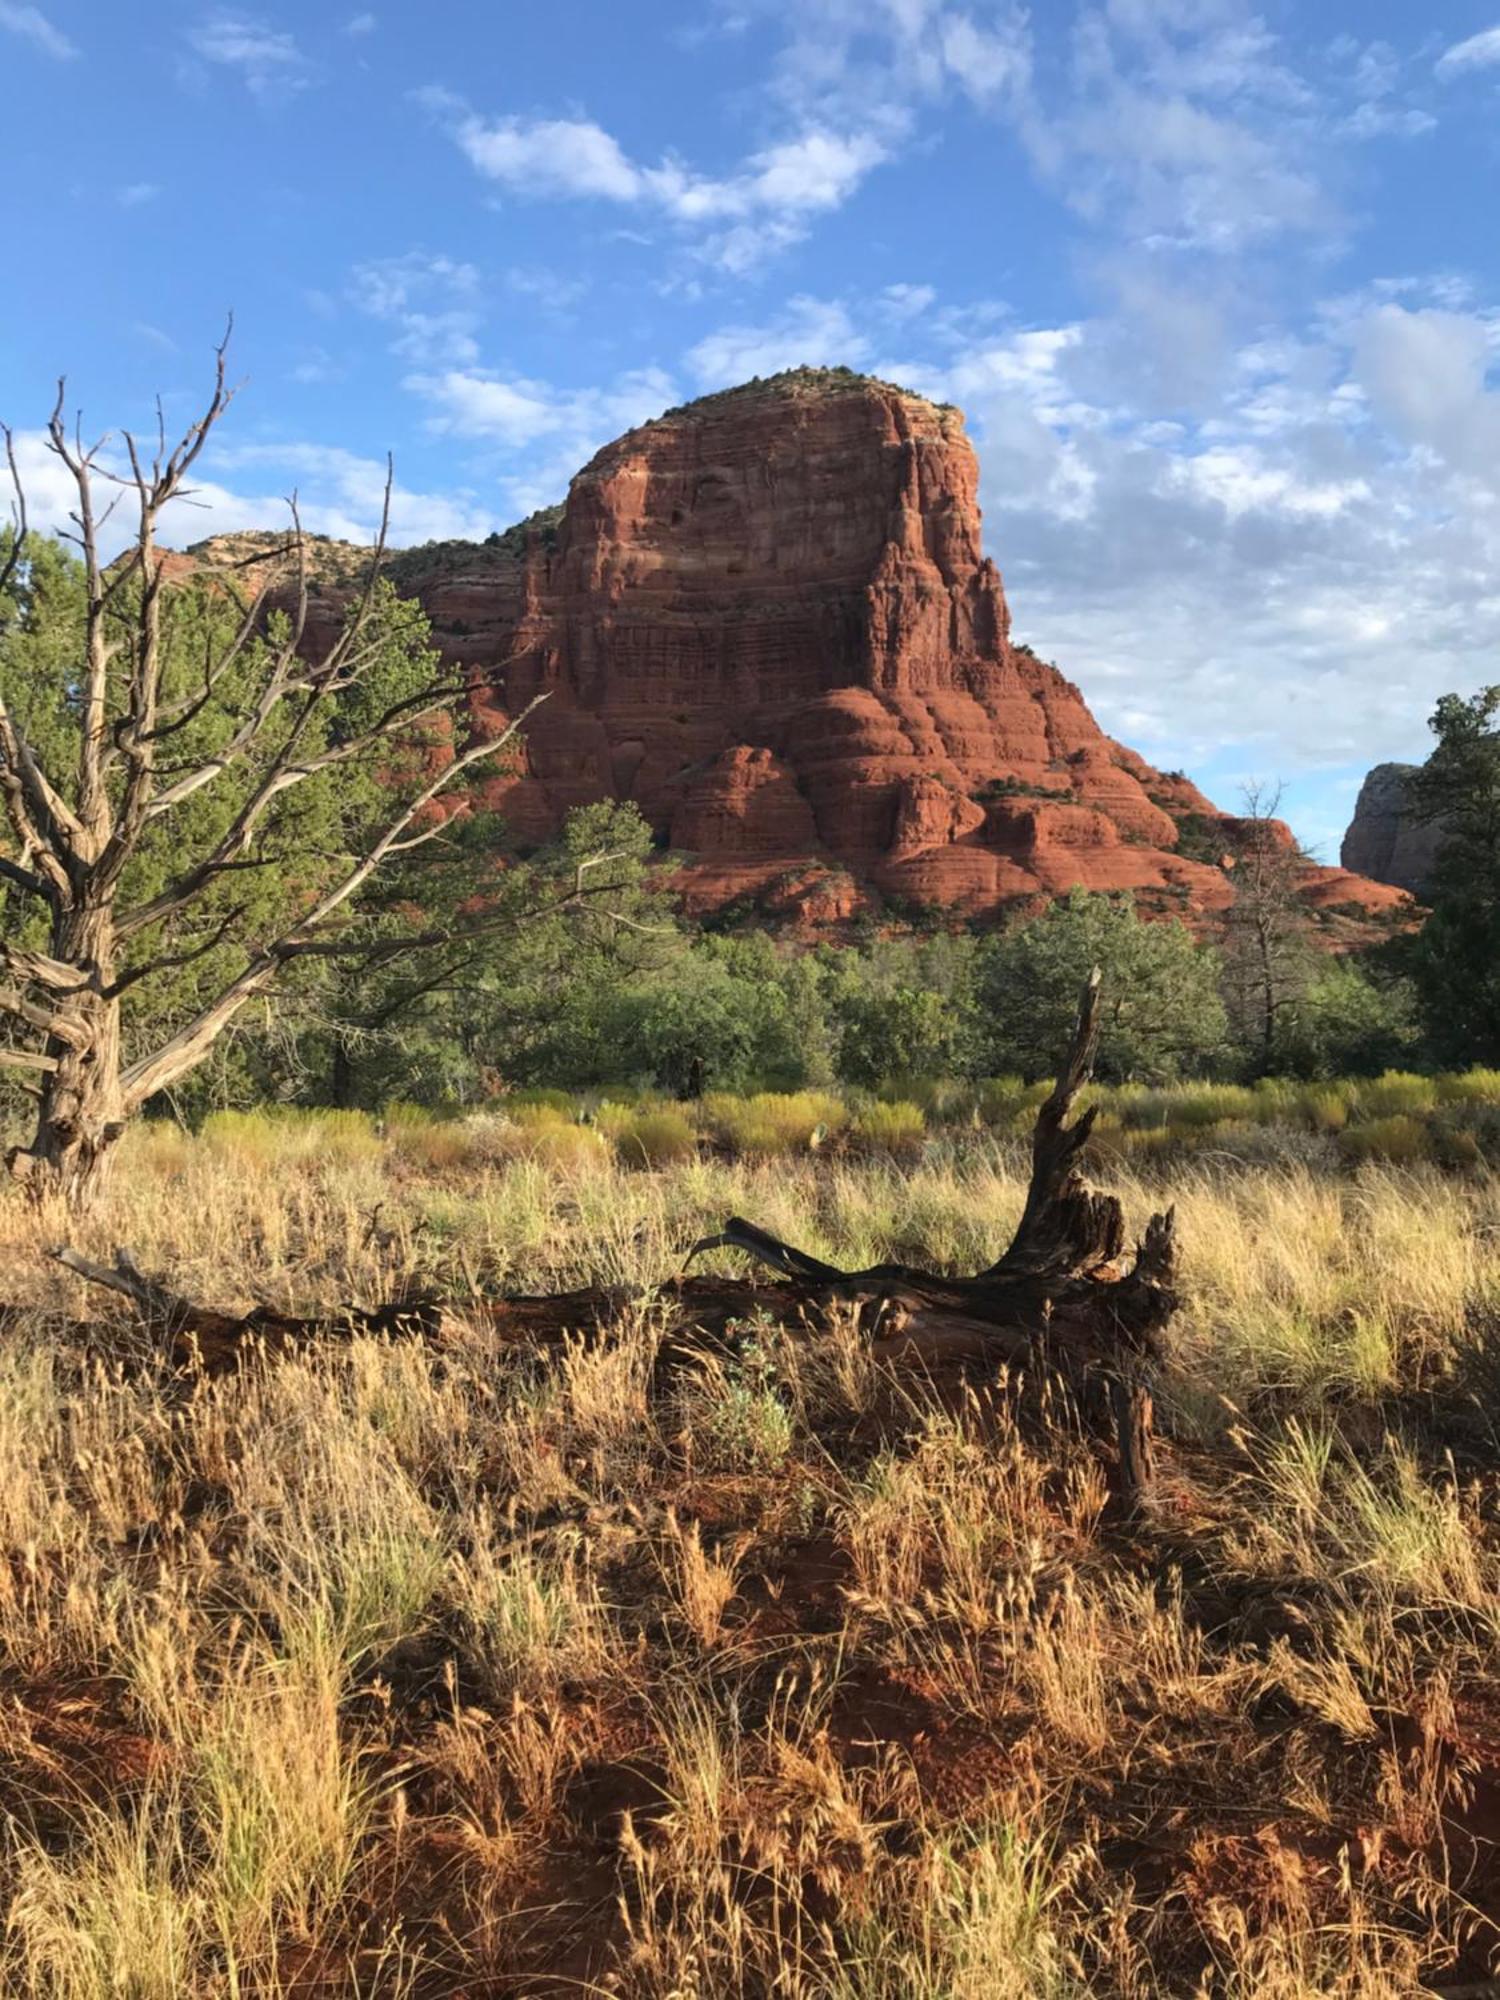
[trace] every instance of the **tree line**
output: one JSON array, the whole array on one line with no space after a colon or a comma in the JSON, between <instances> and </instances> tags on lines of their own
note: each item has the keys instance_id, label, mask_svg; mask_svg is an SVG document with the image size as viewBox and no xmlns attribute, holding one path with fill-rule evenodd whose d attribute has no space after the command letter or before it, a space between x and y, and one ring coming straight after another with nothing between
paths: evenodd
<instances>
[{"instance_id":1,"label":"tree line","mask_svg":"<svg viewBox=\"0 0 1500 2000\"><path fill-rule=\"evenodd\" d=\"M157 527L230 400L221 353L213 398L179 443L147 454L126 436L123 467L68 432L59 398L48 435L78 494L68 546L26 531L24 508L0 541L0 1065L11 1122L29 1131L10 1164L39 1189L86 1197L132 1115L266 1101L470 1104L517 1085L637 1082L670 1093L1044 1072L1065 1033L1081 978L1096 963L1106 972L1098 1064L1103 1079L1370 1073L1400 1063L1500 1063L1500 688L1438 705L1436 751L1413 787L1415 809L1446 828L1430 921L1356 960L1319 951L1272 800L1252 800L1229 908L1215 936L1140 917L1128 899L1079 892L996 933L942 927L807 949L757 933L712 935L679 920L651 870L652 832L632 806L606 802L573 811L557 840L521 859L491 815L450 798L455 779L502 766L522 715L495 741L470 736L467 717L482 680L441 659L422 613L372 570L328 649L307 648L307 545L294 511L278 567L168 581ZM122 558L104 561L101 524L119 489L135 505L137 532Z\"/></svg>"}]
</instances>

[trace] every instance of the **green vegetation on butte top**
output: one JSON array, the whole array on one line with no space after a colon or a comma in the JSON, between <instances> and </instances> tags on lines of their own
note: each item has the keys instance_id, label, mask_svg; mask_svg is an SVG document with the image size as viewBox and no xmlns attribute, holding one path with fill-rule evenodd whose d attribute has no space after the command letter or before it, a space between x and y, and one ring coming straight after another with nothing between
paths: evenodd
<instances>
[{"instance_id":1,"label":"green vegetation on butte top","mask_svg":"<svg viewBox=\"0 0 1500 2000\"><path fill-rule=\"evenodd\" d=\"M668 409L652 422L665 422L682 416L763 394L769 390L790 394L804 392L825 395L851 393L871 387L886 390L911 400L929 403L939 411L952 411L957 407L950 403L939 403L901 384L843 366L827 367L795 366L764 377L754 376L742 383L717 390Z\"/></svg>"}]
</instances>

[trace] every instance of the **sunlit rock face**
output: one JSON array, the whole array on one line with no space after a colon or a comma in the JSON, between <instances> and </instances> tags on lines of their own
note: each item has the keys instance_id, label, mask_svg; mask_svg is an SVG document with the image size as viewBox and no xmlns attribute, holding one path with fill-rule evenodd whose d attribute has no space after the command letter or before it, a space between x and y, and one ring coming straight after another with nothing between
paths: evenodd
<instances>
[{"instance_id":1,"label":"sunlit rock face","mask_svg":"<svg viewBox=\"0 0 1500 2000\"><path fill-rule=\"evenodd\" d=\"M1145 909L1204 916L1230 901L1235 826L1180 774L1161 774L1101 731L1075 686L1026 648L1013 645L1000 573L982 551L977 462L959 411L847 372L803 370L697 401L619 438L575 476L563 509L481 545L442 544L392 557L392 576L423 603L443 653L489 679L473 720L492 732L543 693L512 772L487 781L482 795L523 841L545 838L573 805L606 797L634 800L676 858L677 884L691 912L745 904L818 927L895 902L984 917L1076 887L1131 891ZM1394 891L1338 871L1308 871L1308 890L1321 901L1381 908L1402 900Z\"/></svg>"}]
</instances>

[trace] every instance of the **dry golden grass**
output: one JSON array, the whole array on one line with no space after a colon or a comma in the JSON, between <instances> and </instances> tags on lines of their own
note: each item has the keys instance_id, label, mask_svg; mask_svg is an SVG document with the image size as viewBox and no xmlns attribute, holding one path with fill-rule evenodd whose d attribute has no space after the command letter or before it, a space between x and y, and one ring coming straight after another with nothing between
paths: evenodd
<instances>
[{"instance_id":1,"label":"dry golden grass","mask_svg":"<svg viewBox=\"0 0 1500 2000\"><path fill-rule=\"evenodd\" d=\"M362 1340L191 1382L166 1373L137 1329L44 1256L69 1223L0 1198L0 1518L0 1993L5 1999L611 1993L651 2000L1080 2000L1084 1994L1387 1997L1482 1976L1500 1936L1500 1694L1494 1674L1500 1589L1500 1195L1488 1179L1372 1160L1356 1169L1219 1159L1211 1148L1119 1184L1137 1218L1166 1191L1179 1207L1186 1300L1160 1390L1166 1505L1147 1526L1116 1522L1088 1428L1029 1384L894 1381L846 1324L802 1340L749 1324L736 1351L660 1368L661 1325L647 1295L610 1341L531 1358L460 1322L463 1299L496 1289L657 1283L731 1210L849 1265L922 1254L957 1269L986 1263L1016 1221L1025 1183L1016 1139L955 1129L914 1156L697 1157L636 1113L637 1164L543 1105L516 1130L329 1124L268 1139L265 1121L131 1135L104 1210L74 1241L97 1256L124 1242L183 1291L220 1305L374 1299L413 1279L459 1302L459 1322L439 1348ZM1365 1109L1411 1116L1412 1088L1393 1080Z\"/></svg>"}]
</instances>

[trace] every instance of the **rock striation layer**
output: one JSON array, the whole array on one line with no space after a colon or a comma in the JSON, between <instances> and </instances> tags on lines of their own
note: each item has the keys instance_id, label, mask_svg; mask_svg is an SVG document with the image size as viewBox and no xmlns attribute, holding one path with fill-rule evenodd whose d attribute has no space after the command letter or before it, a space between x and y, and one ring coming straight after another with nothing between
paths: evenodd
<instances>
[{"instance_id":1,"label":"rock striation layer","mask_svg":"<svg viewBox=\"0 0 1500 2000\"><path fill-rule=\"evenodd\" d=\"M1419 766L1385 762L1372 768L1363 782L1352 819L1341 844L1341 865L1372 879L1403 889L1420 898L1430 890L1438 850L1444 837L1441 823L1418 821L1410 811L1406 781Z\"/></svg>"},{"instance_id":2,"label":"rock striation layer","mask_svg":"<svg viewBox=\"0 0 1500 2000\"><path fill-rule=\"evenodd\" d=\"M473 721L495 733L536 694L545 694L514 772L488 782L483 795L523 843L546 837L572 805L607 797L635 801L677 863L677 884L691 912L740 906L823 926L867 910L926 906L982 919L1080 887L1131 892L1146 910L1204 915L1229 902L1238 828L1180 773L1162 773L1101 731L1075 685L1011 636L1001 577L981 547L977 462L959 411L849 372L801 370L703 399L634 430L605 448L574 478L565 504L482 544L437 544L390 557L396 584L421 599L443 653L490 679ZM1307 894L1320 905L1377 911L1402 904L1399 892L1342 870L1308 869ZM344 556L328 551L326 593L336 605Z\"/></svg>"}]
</instances>

